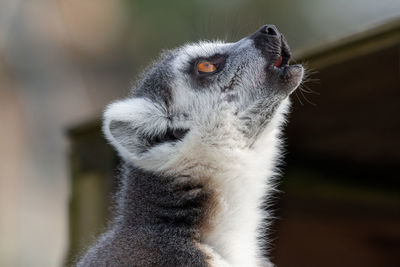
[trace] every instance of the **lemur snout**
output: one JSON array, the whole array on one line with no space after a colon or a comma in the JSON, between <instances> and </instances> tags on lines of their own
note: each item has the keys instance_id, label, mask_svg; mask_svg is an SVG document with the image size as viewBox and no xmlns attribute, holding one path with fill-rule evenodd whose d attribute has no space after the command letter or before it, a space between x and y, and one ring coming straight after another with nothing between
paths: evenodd
<instances>
[{"instance_id":1,"label":"lemur snout","mask_svg":"<svg viewBox=\"0 0 400 267\"><path fill-rule=\"evenodd\" d=\"M265 58L269 60L272 64L279 60L279 64L275 64L276 67L280 67L286 65L290 58L290 50L284 37L278 30L276 26L271 24L266 24L261 27L254 33L248 37L253 40L255 45L257 49L261 50Z\"/></svg>"}]
</instances>

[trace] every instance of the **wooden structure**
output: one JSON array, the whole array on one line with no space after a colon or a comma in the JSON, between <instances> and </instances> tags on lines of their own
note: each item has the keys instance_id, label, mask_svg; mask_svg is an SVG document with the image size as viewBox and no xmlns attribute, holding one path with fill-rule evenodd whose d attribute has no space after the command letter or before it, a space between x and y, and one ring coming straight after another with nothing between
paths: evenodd
<instances>
[{"instance_id":1,"label":"wooden structure","mask_svg":"<svg viewBox=\"0 0 400 267\"><path fill-rule=\"evenodd\" d=\"M296 56L302 61L308 62L309 67L317 71L313 75L319 82L307 84L310 89L319 95L305 94L310 101L315 102L315 106L303 101L303 106L294 98L294 107L287 130L288 144L287 167L283 179L281 200L278 204L279 215L281 219L277 221L274 253L276 266L364 266L400 266L400 177L397 171L400 161L400 19L325 46L301 52Z\"/></svg>"}]
</instances>

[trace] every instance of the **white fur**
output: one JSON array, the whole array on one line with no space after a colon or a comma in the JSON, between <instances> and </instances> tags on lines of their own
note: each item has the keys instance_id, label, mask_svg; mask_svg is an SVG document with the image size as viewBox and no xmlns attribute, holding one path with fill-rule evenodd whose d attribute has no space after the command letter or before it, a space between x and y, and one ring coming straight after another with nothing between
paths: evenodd
<instances>
[{"instance_id":1,"label":"white fur","mask_svg":"<svg viewBox=\"0 0 400 267\"><path fill-rule=\"evenodd\" d=\"M131 98L109 104L104 113L103 131L106 137L112 145L114 145L122 157L129 159L135 162L142 160L137 155L130 152L123 146L121 144L121 140L116 140L110 131L110 123L113 121L117 121L128 122L140 127L142 131L150 135L160 133L162 129L166 128L165 111L162 111L163 107L151 102L147 99L143 98Z\"/></svg>"}]
</instances>

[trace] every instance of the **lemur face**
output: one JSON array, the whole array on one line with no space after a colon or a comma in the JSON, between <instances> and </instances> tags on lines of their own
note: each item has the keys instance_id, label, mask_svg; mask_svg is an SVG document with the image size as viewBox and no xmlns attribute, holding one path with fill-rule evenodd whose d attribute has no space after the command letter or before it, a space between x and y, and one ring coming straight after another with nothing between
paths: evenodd
<instances>
[{"instance_id":1,"label":"lemur face","mask_svg":"<svg viewBox=\"0 0 400 267\"><path fill-rule=\"evenodd\" d=\"M196 138L202 141L196 145L211 146L229 142L225 139L236 139L238 145L249 148L273 119L282 103L286 103L288 96L301 84L304 68L300 65L288 65L290 54L288 46L284 38L273 25L265 25L253 34L235 43L211 42L202 42L186 45L171 51L166 51L155 64L148 69L130 98L111 104L105 112L104 131L109 140L126 160L130 160L142 167L154 170L160 170L170 158L181 153Z\"/></svg>"}]
</instances>

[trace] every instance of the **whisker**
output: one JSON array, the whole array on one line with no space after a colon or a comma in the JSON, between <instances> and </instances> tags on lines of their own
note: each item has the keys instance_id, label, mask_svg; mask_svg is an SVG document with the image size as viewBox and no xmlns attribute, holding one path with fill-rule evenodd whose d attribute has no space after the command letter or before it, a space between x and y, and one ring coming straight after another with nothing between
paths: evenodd
<instances>
[{"instance_id":1,"label":"whisker","mask_svg":"<svg viewBox=\"0 0 400 267\"><path fill-rule=\"evenodd\" d=\"M303 80L299 87L298 86L298 90L295 91L295 94L301 105L303 106L304 104L297 92L298 91L307 103L311 104L311 105L315 106L317 105L313 102L308 98L307 98L306 94L309 94L320 95L320 93L313 90L308 86L305 84L314 83L318 83L320 79L312 78L310 77L318 72L312 69L311 69L306 66L304 75ZM306 63L302 65L307 65L307 63Z\"/></svg>"},{"instance_id":2,"label":"whisker","mask_svg":"<svg viewBox=\"0 0 400 267\"><path fill-rule=\"evenodd\" d=\"M320 93L315 91L311 89L307 86L305 85L301 85L299 89L306 93L314 94L316 95L320 95Z\"/></svg>"},{"instance_id":3,"label":"whisker","mask_svg":"<svg viewBox=\"0 0 400 267\"><path fill-rule=\"evenodd\" d=\"M316 104L311 101L307 98L303 92L303 91L300 87L299 93L300 91L300 93L306 101L310 104L314 106L316 106Z\"/></svg>"},{"instance_id":4,"label":"whisker","mask_svg":"<svg viewBox=\"0 0 400 267\"><path fill-rule=\"evenodd\" d=\"M304 106L303 102L302 102L297 93L297 89L294 93L295 93L296 97L301 105Z\"/></svg>"}]
</instances>

